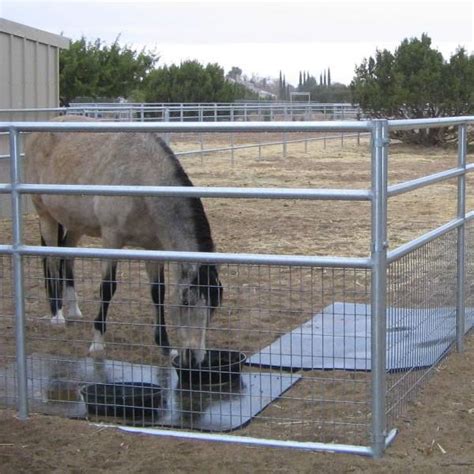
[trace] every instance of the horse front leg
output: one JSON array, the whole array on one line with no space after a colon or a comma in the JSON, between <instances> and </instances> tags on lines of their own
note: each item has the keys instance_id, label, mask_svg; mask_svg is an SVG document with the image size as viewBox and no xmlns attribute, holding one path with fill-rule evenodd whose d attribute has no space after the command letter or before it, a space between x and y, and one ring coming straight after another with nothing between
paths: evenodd
<instances>
[{"instance_id":1,"label":"horse front leg","mask_svg":"<svg viewBox=\"0 0 474 474\"><path fill-rule=\"evenodd\" d=\"M76 318L82 318L83 316L81 311L78 305L77 298L77 294L75 289L74 268L74 259L66 259L64 268L65 274L65 292L64 301L67 309L66 312L69 317Z\"/></svg>"},{"instance_id":2,"label":"horse front leg","mask_svg":"<svg viewBox=\"0 0 474 474\"><path fill-rule=\"evenodd\" d=\"M164 310L165 292L165 281L164 268L162 264L156 262L146 261L146 267L151 286L151 295L153 303L155 307L156 314L155 333L155 342L161 349L163 355L168 356L170 353L170 345L166 327Z\"/></svg>"},{"instance_id":3,"label":"horse front leg","mask_svg":"<svg viewBox=\"0 0 474 474\"><path fill-rule=\"evenodd\" d=\"M94 357L101 353L103 353L105 349L104 337L106 330L106 322L107 314L110 302L116 290L117 284L116 279L117 261L108 261L103 265L102 280L100 290L100 307L98 315L95 320L94 325L94 337L89 349L90 355Z\"/></svg>"},{"instance_id":4,"label":"horse front leg","mask_svg":"<svg viewBox=\"0 0 474 474\"><path fill-rule=\"evenodd\" d=\"M82 313L77 302L77 294L75 289L74 268L74 258L67 258L64 262L65 283L65 287L64 304L65 302L67 316L74 318L82 318ZM61 245L65 247L76 247L80 239L80 235L70 231L67 231L64 236L63 241Z\"/></svg>"}]
</instances>

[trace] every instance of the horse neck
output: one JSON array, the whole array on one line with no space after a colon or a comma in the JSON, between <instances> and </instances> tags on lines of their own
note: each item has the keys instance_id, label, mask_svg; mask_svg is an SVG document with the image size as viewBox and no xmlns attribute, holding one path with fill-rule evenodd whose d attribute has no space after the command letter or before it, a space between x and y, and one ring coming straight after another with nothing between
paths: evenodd
<instances>
[{"instance_id":1,"label":"horse neck","mask_svg":"<svg viewBox=\"0 0 474 474\"><path fill-rule=\"evenodd\" d=\"M156 236L161 245L164 250L198 252L214 252L214 246L209 223L201 202L198 198L183 198L171 200L165 199L158 201L154 200L150 201L149 210L150 210L151 220L155 225ZM169 207L163 207L163 203Z\"/></svg>"}]
</instances>

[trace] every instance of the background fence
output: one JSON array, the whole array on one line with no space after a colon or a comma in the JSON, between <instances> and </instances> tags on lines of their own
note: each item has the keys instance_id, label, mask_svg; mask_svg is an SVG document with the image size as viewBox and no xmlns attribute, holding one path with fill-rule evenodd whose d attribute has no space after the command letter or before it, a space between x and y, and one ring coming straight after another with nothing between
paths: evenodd
<instances>
[{"instance_id":1,"label":"background fence","mask_svg":"<svg viewBox=\"0 0 474 474\"><path fill-rule=\"evenodd\" d=\"M73 103L70 107L18 109L0 109L0 121L34 121L49 120L59 115L72 115L89 117L99 121L127 121L146 122L150 121L183 122L191 121L208 122L235 122L264 120L273 121L293 120L298 121L321 120L349 120L360 116L359 108L350 104L327 103L293 103L251 102L249 103L119 103ZM235 154L238 150L254 149L261 159L263 150L278 146L284 159L288 153L288 146L303 144L307 153L311 143L322 141L325 148L327 143L336 140L343 148L345 140L355 139L359 144L361 139L360 133L335 132L321 133L301 133L297 136L286 133L262 133L255 135L249 135L228 133L218 139L214 133L180 133L176 131L162 136L172 147L177 156L199 156L202 160L205 155L227 152L233 165ZM10 171L7 133L0 133L0 179L3 183L9 179ZM0 196L0 217L7 217L11 215L10 199L6 196ZM26 212L34 212L31 203L27 198L22 204Z\"/></svg>"},{"instance_id":2,"label":"background fence","mask_svg":"<svg viewBox=\"0 0 474 474\"><path fill-rule=\"evenodd\" d=\"M132 408L138 401L115 401L114 413L106 413L108 420L157 433L199 438L345 452L379 456L394 437L397 418L430 372L452 347L462 350L464 334L473 324L469 278L472 270L470 243L473 214L466 213L466 174L474 168L466 162L466 130L474 117L418 121L229 123L3 123L0 130L10 133L13 178L0 189L12 196L12 221L4 223L2 252L0 397L6 405L16 404L23 419L32 410L79 418L87 415L80 389L86 385L106 382L120 386L123 381L158 384L162 388L146 415ZM198 164L196 188L125 187L52 185L40 186L20 181L20 134L36 130L75 131L142 131L166 133L371 133L370 144L364 143L371 183L368 189L327 189L266 187L217 187L215 182L202 187L206 174ZM35 193L169 196L193 193L206 199L215 231L226 233L229 242L254 231L251 214L261 211L255 220L277 229L279 218L284 220L279 232L265 229L272 246L266 248L259 234L247 240L257 251L206 253L99 249L95 240L80 249L36 247L35 218L20 215L22 196ZM169 296L176 284L172 276L183 261L218 263L226 297L214 316L208 336L208 348L243 351L248 360L236 382L186 388L177 382L175 369L158 351L153 340L152 306L144 266L147 259L165 262L167 287L165 310L170 310ZM286 222L293 213L296 222L304 217L299 207L321 201L348 202L366 209L371 253L367 256L325 256L275 251L305 236ZM388 186L389 129L451 126L459 128L459 148L454 166L444 171ZM448 180L456 180L456 216L412 241L388 251L387 211L389 198ZM76 278L83 318L69 317L66 329L52 326L42 318L47 312L41 257L45 255L76 257ZM99 288L101 259L119 258L118 289L107 335L107 359L97 360L87 357L92 316L100 303ZM321 220L321 214L313 213L308 222L309 229ZM176 341L176 323L168 321L172 341ZM97 408L88 419L103 419L104 413ZM338 224L334 212L325 232ZM240 207L229 207L228 201L247 203ZM247 220L239 220L240 213L247 213ZM237 226L226 225L235 219Z\"/></svg>"}]
</instances>

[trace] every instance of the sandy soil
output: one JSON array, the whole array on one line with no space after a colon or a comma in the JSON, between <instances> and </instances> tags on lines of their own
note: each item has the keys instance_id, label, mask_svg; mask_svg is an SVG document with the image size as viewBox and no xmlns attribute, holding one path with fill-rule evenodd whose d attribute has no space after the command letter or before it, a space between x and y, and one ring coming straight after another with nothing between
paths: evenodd
<instances>
[{"instance_id":1,"label":"sandy soil","mask_svg":"<svg viewBox=\"0 0 474 474\"><path fill-rule=\"evenodd\" d=\"M442 362L414 402L404 402L402 412L394 424L401 432L383 460L375 461L352 456L309 453L126 435L113 429L98 428L85 422L35 415L27 422L18 421L11 410L0 411L0 464L3 472L69 472L84 471L152 472L160 468L167 472L312 472L318 469L329 472L349 472L367 470L375 472L472 472L474 468L474 370L474 349L472 335L467 338L465 354L453 353ZM309 272L301 268L291 271L282 267L272 272L262 267L241 267L229 265L220 270L227 294L224 305L217 313L209 339L213 345L231 344L240 350L252 351L299 324L330 302L344 298L367 303L370 279L365 271ZM218 250L228 252L368 256L370 237L370 207L363 203L272 201L208 199L205 204ZM312 143L305 154L304 144L289 145L287 159L281 157L281 146L263 148L259 159L257 148L236 152L233 159L229 153L182 158L183 163L195 185L266 186L367 189L370 179L370 154L365 140L359 146L347 140L342 149L340 142ZM122 262L108 339L111 356L131 361L157 363L160 359L154 348L150 330L143 331L143 313L151 314L151 306L137 303L147 298L147 286L142 265ZM389 208L389 245L393 248L455 217L455 180L393 199ZM277 408L271 407L265 414L266 418L298 420L313 415L321 422L351 417L358 402L364 402L360 418L363 423L369 423L370 415L365 404L370 386L367 374L331 374L317 373L304 376L310 384L312 377L326 387L323 394L331 400L351 400L347 409L323 415L308 407L308 401L318 396L302 383ZM83 356L90 336L90 323L73 323L66 332L46 330L41 317L48 311L44 300L41 261L29 258L26 266L29 351L46 350L63 355ZM394 144L391 151L390 184L456 166L455 150L421 150ZM345 441L336 429L318 433L316 424L277 431L268 429L264 418L243 432L259 436L330 441ZM87 261L76 264L84 314L94 313L97 302L98 270L100 262ZM3 260L1 342L4 354L13 354L11 304L9 297L9 261ZM36 218L25 219L25 238L28 243L36 243L38 238ZM181 141L172 143L175 149L197 149L199 144ZM10 224L6 220L1 227L2 242L8 242ZM218 146L222 140L206 136L205 145ZM235 143L256 140L248 135L236 137ZM354 433L355 439L367 442L362 433ZM468 209L472 209L474 195L468 197ZM96 245L86 239L85 245Z\"/></svg>"}]
</instances>

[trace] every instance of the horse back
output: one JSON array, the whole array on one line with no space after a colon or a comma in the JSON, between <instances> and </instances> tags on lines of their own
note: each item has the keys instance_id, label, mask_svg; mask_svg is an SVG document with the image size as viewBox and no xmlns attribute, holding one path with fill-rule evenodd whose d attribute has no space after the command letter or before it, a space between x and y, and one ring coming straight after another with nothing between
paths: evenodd
<instances>
[{"instance_id":1,"label":"horse back","mask_svg":"<svg viewBox=\"0 0 474 474\"><path fill-rule=\"evenodd\" d=\"M152 186L192 186L191 182L173 153L155 133L101 132L37 132L28 137L25 146L27 180L32 183L51 184L133 185ZM209 224L200 199L176 197L170 198L130 197L34 195L33 201L39 213L47 213L68 229L94 236L103 236L104 228L116 238L114 245L135 245L143 247L213 251L213 245ZM73 121L88 120L81 117L58 117L56 121Z\"/></svg>"}]
</instances>

